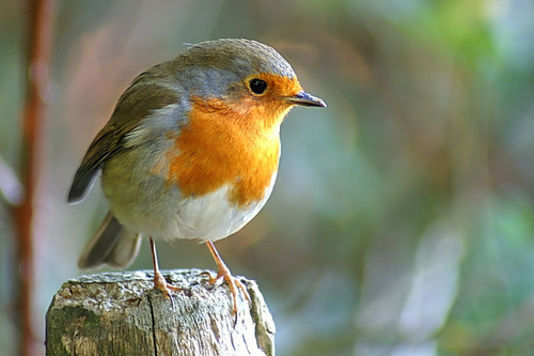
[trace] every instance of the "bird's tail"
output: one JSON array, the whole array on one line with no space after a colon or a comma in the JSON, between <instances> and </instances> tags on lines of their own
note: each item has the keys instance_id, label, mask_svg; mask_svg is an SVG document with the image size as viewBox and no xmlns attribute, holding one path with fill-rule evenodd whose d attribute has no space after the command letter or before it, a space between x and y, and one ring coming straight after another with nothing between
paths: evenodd
<instances>
[{"instance_id":1,"label":"bird's tail","mask_svg":"<svg viewBox=\"0 0 534 356\"><path fill-rule=\"evenodd\" d=\"M96 268L104 264L117 268L124 268L130 265L138 253L141 240L141 235L131 233L125 230L111 212L108 212L98 230L91 240L86 245L78 262L79 268L83 269Z\"/></svg>"}]
</instances>

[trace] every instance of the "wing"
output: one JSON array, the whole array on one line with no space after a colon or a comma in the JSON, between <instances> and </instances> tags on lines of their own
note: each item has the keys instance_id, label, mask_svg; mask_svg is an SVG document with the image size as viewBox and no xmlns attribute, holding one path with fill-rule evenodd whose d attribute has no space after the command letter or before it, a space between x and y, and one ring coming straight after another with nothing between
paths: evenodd
<instances>
[{"instance_id":1,"label":"wing","mask_svg":"<svg viewBox=\"0 0 534 356\"><path fill-rule=\"evenodd\" d=\"M165 82L166 77L162 65L158 65L138 76L120 98L110 119L97 135L89 147L80 165L75 174L67 199L70 204L82 201L89 191L102 165L120 150L132 147L131 143L125 148L125 137L139 126L145 118L150 117L152 113L169 105L177 103L180 98L180 91L176 83L169 84ZM141 144L142 140L137 137L135 144Z\"/></svg>"}]
</instances>

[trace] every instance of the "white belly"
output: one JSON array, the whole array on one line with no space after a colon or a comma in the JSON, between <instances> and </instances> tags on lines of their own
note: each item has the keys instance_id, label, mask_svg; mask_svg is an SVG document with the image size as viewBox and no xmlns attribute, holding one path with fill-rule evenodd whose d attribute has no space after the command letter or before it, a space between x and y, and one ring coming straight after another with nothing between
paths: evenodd
<instances>
[{"instance_id":1,"label":"white belly","mask_svg":"<svg viewBox=\"0 0 534 356\"><path fill-rule=\"evenodd\" d=\"M264 199L254 202L244 207L238 207L236 203L231 203L228 198L231 187L228 185L218 190L200 197L191 197L184 199L178 204L171 198L160 207L157 217L153 216L139 224L139 230L146 234L160 237L168 240L181 239L199 239L203 241L209 240L214 241L224 238L238 231L260 212L271 193L275 178L273 177L272 183L265 193Z\"/></svg>"}]
</instances>

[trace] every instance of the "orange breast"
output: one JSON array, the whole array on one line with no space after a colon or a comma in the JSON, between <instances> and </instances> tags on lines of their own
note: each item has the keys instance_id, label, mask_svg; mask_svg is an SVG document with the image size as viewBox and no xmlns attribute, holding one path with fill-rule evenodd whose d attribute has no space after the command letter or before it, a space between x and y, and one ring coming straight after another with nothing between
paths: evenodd
<instances>
[{"instance_id":1,"label":"orange breast","mask_svg":"<svg viewBox=\"0 0 534 356\"><path fill-rule=\"evenodd\" d=\"M227 184L231 185L229 200L244 208L250 203L262 199L278 166L280 148L279 135L279 125L286 112L276 112L276 118L268 118L276 124L266 126L264 120L259 120L257 115L265 115L266 108L245 108L241 102L238 108L216 99L203 100L195 97L189 117L190 123L182 129L179 136L175 138L175 148L167 152L170 164L168 173L170 182L178 185L185 196L200 196L214 191Z\"/></svg>"}]
</instances>

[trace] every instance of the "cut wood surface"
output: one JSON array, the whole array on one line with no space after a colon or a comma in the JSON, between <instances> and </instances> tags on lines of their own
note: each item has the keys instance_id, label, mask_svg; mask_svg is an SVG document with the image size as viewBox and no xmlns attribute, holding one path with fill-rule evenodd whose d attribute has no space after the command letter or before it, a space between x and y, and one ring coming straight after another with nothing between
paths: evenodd
<instances>
[{"instance_id":1,"label":"cut wood surface","mask_svg":"<svg viewBox=\"0 0 534 356\"><path fill-rule=\"evenodd\" d=\"M240 277L250 296L250 303L239 290L237 317L232 314L233 301L228 286L224 283L219 283L212 287L208 282L206 271L195 270L162 271L167 281L184 290L172 293L172 299L167 299L161 292L153 290L152 271L102 273L80 277L66 282L55 295L47 313L46 324L46 355L274 355L274 323L256 283Z\"/></svg>"}]
</instances>

